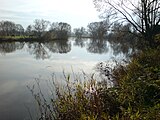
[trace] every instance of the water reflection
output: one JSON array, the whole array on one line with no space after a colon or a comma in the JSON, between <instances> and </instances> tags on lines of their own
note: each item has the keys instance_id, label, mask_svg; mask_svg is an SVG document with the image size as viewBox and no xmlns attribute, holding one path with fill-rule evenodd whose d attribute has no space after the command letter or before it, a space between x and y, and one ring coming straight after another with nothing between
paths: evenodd
<instances>
[{"instance_id":1,"label":"water reflection","mask_svg":"<svg viewBox=\"0 0 160 120\"><path fill-rule=\"evenodd\" d=\"M74 44L76 46L78 46L82 48L85 47L85 39L76 38Z\"/></svg>"},{"instance_id":2,"label":"water reflection","mask_svg":"<svg viewBox=\"0 0 160 120\"><path fill-rule=\"evenodd\" d=\"M117 40L114 36L109 36L111 37L106 40L104 39L75 39L74 41L68 40L60 40L44 42L4 42L0 43L0 53L4 55L7 53L9 53L14 52L14 51L23 49L24 47L25 46L29 54L34 56L35 59L42 59L42 60L50 58L52 53L57 53L61 54L64 53L68 53L71 51L72 45L75 46L86 49L89 53L103 54L107 54L108 51L112 49L113 55L115 56L119 56L117 55L122 54L127 57L134 53L137 49L134 42L130 40L126 39Z\"/></svg>"},{"instance_id":3,"label":"water reflection","mask_svg":"<svg viewBox=\"0 0 160 120\"><path fill-rule=\"evenodd\" d=\"M48 53L46 48L43 43L39 42L37 42L29 43L31 42L27 43L28 49L28 51L32 56L33 54L36 59L44 59L42 60L49 58L50 56Z\"/></svg>"},{"instance_id":4,"label":"water reflection","mask_svg":"<svg viewBox=\"0 0 160 120\"><path fill-rule=\"evenodd\" d=\"M15 51L19 49L23 49L24 45L26 45L26 48L29 53L30 54L34 56L34 58L39 59L43 59L41 60L48 59L50 58L50 54L53 53L58 53L62 54L63 53L67 53L71 51L71 42L67 40L55 40L57 41L41 42L25 42L27 43L23 42L4 42L0 43L0 53L4 55L7 53L10 53ZM83 44L84 46L84 43Z\"/></svg>"},{"instance_id":5,"label":"water reflection","mask_svg":"<svg viewBox=\"0 0 160 120\"><path fill-rule=\"evenodd\" d=\"M101 39L90 39L89 43L87 44L87 48L88 52L102 54L103 53L107 53L109 49L108 50L107 40Z\"/></svg>"},{"instance_id":6,"label":"water reflection","mask_svg":"<svg viewBox=\"0 0 160 120\"><path fill-rule=\"evenodd\" d=\"M44 44L49 50L50 51L53 53L61 53L59 54L63 53L67 53L71 51L71 42L70 42L67 40L59 40L55 41L47 42Z\"/></svg>"},{"instance_id":7,"label":"water reflection","mask_svg":"<svg viewBox=\"0 0 160 120\"><path fill-rule=\"evenodd\" d=\"M108 36L108 40L110 44L110 46L113 50L113 54L116 56L122 53L125 57L128 57L134 53L139 49L140 49L139 46L141 46L137 43L139 43L139 39L135 36L133 34L129 34L128 32L128 34L124 33L124 34L120 36L119 34L118 36L115 34L111 34Z\"/></svg>"},{"instance_id":8,"label":"water reflection","mask_svg":"<svg viewBox=\"0 0 160 120\"><path fill-rule=\"evenodd\" d=\"M10 53L15 51L18 50L22 49L24 47L25 43L23 42L19 43L21 42L4 42L0 43L0 53L4 55L7 53Z\"/></svg>"},{"instance_id":9,"label":"water reflection","mask_svg":"<svg viewBox=\"0 0 160 120\"><path fill-rule=\"evenodd\" d=\"M131 55L133 51L133 49L126 44L115 43L111 43L113 44L110 44L110 46L113 50L113 55L116 56L120 54L121 53L127 57L129 57L129 55Z\"/></svg>"}]
</instances>

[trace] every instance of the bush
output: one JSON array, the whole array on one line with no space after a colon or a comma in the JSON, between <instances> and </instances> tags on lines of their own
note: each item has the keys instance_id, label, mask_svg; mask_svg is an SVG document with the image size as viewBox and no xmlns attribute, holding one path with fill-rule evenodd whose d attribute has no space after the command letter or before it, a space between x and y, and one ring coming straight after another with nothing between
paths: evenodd
<instances>
[{"instance_id":1,"label":"bush","mask_svg":"<svg viewBox=\"0 0 160 120\"><path fill-rule=\"evenodd\" d=\"M142 119L146 120L151 119L158 120L160 117L160 61L159 49L150 49L149 51L143 52L138 55L134 56L128 64L114 64L117 66L113 67L106 66L104 72L101 68L100 71L106 73L104 74L110 78L107 80L112 80L115 84L109 87L105 84L101 82L101 84L97 83L93 76L89 78L84 80L79 79L83 77L74 78L75 82L72 81L70 75L64 76L66 83L64 86L59 85L54 82L56 80L53 80L54 87L51 91L56 94L56 98L51 98L48 102L41 91L40 86L38 82L37 83L39 90L36 94L35 90L30 88L31 91L37 102L39 106L40 115L40 119L45 120L59 119L60 120L138 120ZM83 80L85 82L79 82ZM85 73L83 76L85 77Z\"/></svg>"},{"instance_id":2,"label":"bush","mask_svg":"<svg viewBox=\"0 0 160 120\"><path fill-rule=\"evenodd\" d=\"M148 118L146 116L149 118L155 118L155 116L159 116L160 114L160 109L155 108L155 106L159 106L160 100L160 63L160 59L159 50L157 49L152 49L145 52L144 52L137 56L133 58L129 64L125 67L122 67L118 69L116 69L114 73L117 79L119 84L118 97L119 101L121 104L123 109L128 111L128 108L132 107L132 111L134 115L138 112L141 114L140 117L142 119ZM124 115L123 113L122 116Z\"/></svg>"},{"instance_id":3,"label":"bush","mask_svg":"<svg viewBox=\"0 0 160 120\"><path fill-rule=\"evenodd\" d=\"M64 86L58 85L58 83L55 83L55 79L54 78L52 79L53 85L52 92L56 94L56 98L51 98L48 100L42 92L40 84L37 78L36 83L38 87L38 91L33 87L28 87L38 104L39 110L39 119L46 120L58 119L61 120L88 120L88 119L92 120L97 119L101 119L108 120L109 118L109 114L113 114L109 111L111 110L116 113L116 109L117 105L115 104L114 97L110 96L112 95L107 93L106 94L104 89L98 88L97 84L93 77L91 77L89 81L80 82L80 78L76 79L75 83L71 81L71 76L69 75L64 75L65 81L66 82ZM103 100L103 98L108 94L108 99ZM108 106L106 106L104 102L105 102L108 101ZM109 103L112 102L112 104Z\"/></svg>"}]
</instances>

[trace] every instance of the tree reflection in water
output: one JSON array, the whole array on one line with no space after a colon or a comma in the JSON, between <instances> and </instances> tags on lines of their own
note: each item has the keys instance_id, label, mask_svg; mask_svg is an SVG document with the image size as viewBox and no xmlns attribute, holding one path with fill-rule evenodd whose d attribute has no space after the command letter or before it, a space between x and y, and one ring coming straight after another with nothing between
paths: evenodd
<instances>
[{"instance_id":1,"label":"tree reflection in water","mask_svg":"<svg viewBox=\"0 0 160 120\"><path fill-rule=\"evenodd\" d=\"M15 52L17 50L23 49L24 45L29 53L30 54L34 56L34 58L39 59L43 59L41 60L48 59L51 57L51 53L58 53L62 54L63 53L67 53L71 51L71 42L70 42L67 40L56 40L56 41L40 42L1 42L0 45L0 52L3 56L4 55L7 53Z\"/></svg>"},{"instance_id":2,"label":"tree reflection in water","mask_svg":"<svg viewBox=\"0 0 160 120\"><path fill-rule=\"evenodd\" d=\"M85 42L86 40L82 38L76 38L74 42L74 45L77 46L81 47L81 48L85 47Z\"/></svg>"},{"instance_id":3,"label":"tree reflection in water","mask_svg":"<svg viewBox=\"0 0 160 120\"><path fill-rule=\"evenodd\" d=\"M14 51L23 49L23 48L25 44L24 42L3 42L1 43L0 44L0 52L2 55L6 55L4 54L9 53L14 52Z\"/></svg>"},{"instance_id":4,"label":"tree reflection in water","mask_svg":"<svg viewBox=\"0 0 160 120\"><path fill-rule=\"evenodd\" d=\"M120 34L122 35L117 34L119 35L115 34L110 34L108 38L108 40L110 44L110 46L113 50L113 53L116 57L117 55L122 53L125 57L129 57L133 54L138 50L140 50L140 44L137 44L139 40L138 40L137 36L136 38L133 34L127 33L129 34L123 33Z\"/></svg>"},{"instance_id":5,"label":"tree reflection in water","mask_svg":"<svg viewBox=\"0 0 160 120\"><path fill-rule=\"evenodd\" d=\"M42 60L50 58L50 54L49 56L47 49L44 45L44 44L40 42L36 42L30 43L31 42L27 43L28 47L28 51L32 56L33 54L36 59L44 59Z\"/></svg>"},{"instance_id":6,"label":"tree reflection in water","mask_svg":"<svg viewBox=\"0 0 160 120\"><path fill-rule=\"evenodd\" d=\"M116 36L112 35L111 37L111 35L106 39L75 39L74 41L70 40L58 40L42 42L1 42L0 45L0 53L4 55L7 53L15 52L16 50L20 50L24 48L24 46L26 47L27 51L37 59L48 59L50 58L52 53L57 53L61 54L63 53L67 53L71 51L71 48L72 42L74 46L77 46L81 48L86 48L86 50L90 53L103 54L107 54L110 50L110 52L112 51L114 56L119 56L117 55L122 54L126 57L129 56L135 52L138 48L137 49L136 43L136 39L131 36L132 35L127 35L127 37L123 38L117 38ZM130 40L131 38L132 40ZM135 40L133 40L134 38Z\"/></svg>"},{"instance_id":7,"label":"tree reflection in water","mask_svg":"<svg viewBox=\"0 0 160 120\"><path fill-rule=\"evenodd\" d=\"M107 53L109 49L107 44L107 40L101 39L90 39L89 43L87 45L87 51L92 53L96 53L100 54Z\"/></svg>"},{"instance_id":8,"label":"tree reflection in water","mask_svg":"<svg viewBox=\"0 0 160 120\"><path fill-rule=\"evenodd\" d=\"M71 42L70 42L67 40L55 40L57 41L53 41L47 42L44 44L49 50L50 51L53 53L58 53L62 54L63 53L67 53L71 51Z\"/></svg>"},{"instance_id":9,"label":"tree reflection in water","mask_svg":"<svg viewBox=\"0 0 160 120\"><path fill-rule=\"evenodd\" d=\"M30 54L34 55L36 59L49 59L51 55L49 54L50 52L53 53L67 53L71 51L71 44L72 43L68 42L68 40L56 40L58 41L53 41L45 42L41 43L43 42L38 42L28 43L28 50Z\"/></svg>"}]
</instances>

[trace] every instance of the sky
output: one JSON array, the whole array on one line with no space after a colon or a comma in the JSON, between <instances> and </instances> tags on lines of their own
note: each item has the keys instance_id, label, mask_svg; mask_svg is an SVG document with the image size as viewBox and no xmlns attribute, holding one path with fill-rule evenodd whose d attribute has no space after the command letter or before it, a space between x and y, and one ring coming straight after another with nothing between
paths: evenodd
<instances>
[{"instance_id":1,"label":"sky","mask_svg":"<svg viewBox=\"0 0 160 120\"><path fill-rule=\"evenodd\" d=\"M25 29L29 24L33 24L33 21L36 19L42 19L47 20L51 22L66 22L72 26L72 30L74 28L82 27L80 26L87 27L88 23L93 22L100 21L99 17L98 19L99 14L94 7L93 1L91 0L0 0L0 21L3 20L9 20L22 25Z\"/></svg>"}]
</instances>

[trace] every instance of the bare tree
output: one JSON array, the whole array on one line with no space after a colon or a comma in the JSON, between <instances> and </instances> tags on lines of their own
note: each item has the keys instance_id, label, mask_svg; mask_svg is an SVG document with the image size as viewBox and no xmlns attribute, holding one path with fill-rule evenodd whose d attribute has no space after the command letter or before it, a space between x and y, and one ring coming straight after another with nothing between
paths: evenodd
<instances>
[{"instance_id":1,"label":"bare tree","mask_svg":"<svg viewBox=\"0 0 160 120\"><path fill-rule=\"evenodd\" d=\"M58 25L59 27L59 23L57 22L53 22L50 26L50 31L57 31L59 29Z\"/></svg>"},{"instance_id":2,"label":"bare tree","mask_svg":"<svg viewBox=\"0 0 160 120\"><path fill-rule=\"evenodd\" d=\"M74 29L74 33L77 38L82 38L86 33L86 31L84 27L80 27L82 28L76 28Z\"/></svg>"},{"instance_id":3,"label":"bare tree","mask_svg":"<svg viewBox=\"0 0 160 120\"><path fill-rule=\"evenodd\" d=\"M28 25L25 32L27 33L25 34L29 36L33 35L33 26L32 25Z\"/></svg>"},{"instance_id":4,"label":"bare tree","mask_svg":"<svg viewBox=\"0 0 160 120\"><path fill-rule=\"evenodd\" d=\"M157 30L160 22L160 0L93 0L94 3L96 7L99 11L103 11L104 14L101 16L106 15L103 17L112 18L112 22L118 21L121 22L129 22L134 28L139 34L140 32L140 37L142 37L147 41L148 41L151 46L154 42L154 36L156 32L156 28Z\"/></svg>"},{"instance_id":5,"label":"bare tree","mask_svg":"<svg viewBox=\"0 0 160 120\"><path fill-rule=\"evenodd\" d=\"M19 36L22 35L24 35L24 29L22 25L18 24L16 24L15 27L15 34Z\"/></svg>"},{"instance_id":6,"label":"bare tree","mask_svg":"<svg viewBox=\"0 0 160 120\"><path fill-rule=\"evenodd\" d=\"M68 23L60 22L61 23L55 22L57 23L52 23L50 29L50 31L54 33L55 35L56 33L55 37L56 35L56 39L68 39L68 38L71 33L71 27Z\"/></svg>"},{"instance_id":7,"label":"bare tree","mask_svg":"<svg viewBox=\"0 0 160 120\"><path fill-rule=\"evenodd\" d=\"M89 32L91 37L101 39L103 39L106 35L109 27L107 21L103 21L99 22L93 22L89 24L88 24L87 28L88 26L88 32Z\"/></svg>"},{"instance_id":8,"label":"bare tree","mask_svg":"<svg viewBox=\"0 0 160 120\"><path fill-rule=\"evenodd\" d=\"M41 19L36 19L34 22L34 29L36 32L38 37L42 37L42 33L46 30L49 24L49 21L48 21Z\"/></svg>"},{"instance_id":9,"label":"bare tree","mask_svg":"<svg viewBox=\"0 0 160 120\"><path fill-rule=\"evenodd\" d=\"M14 22L10 21L1 21L0 24L0 35L3 36L14 36L19 35L17 36L24 35L24 29L22 25L20 24L15 24Z\"/></svg>"},{"instance_id":10,"label":"bare tree","mask_svg":"<svg viewBox=\"0 0 160 120\"><path fill-rule=\"evenodd\" d=\"M15 31L15 23L10 21L1 21L0 24L0 31L2 36L7 36L14 35Z\"/></svg>"}]
</instances>

